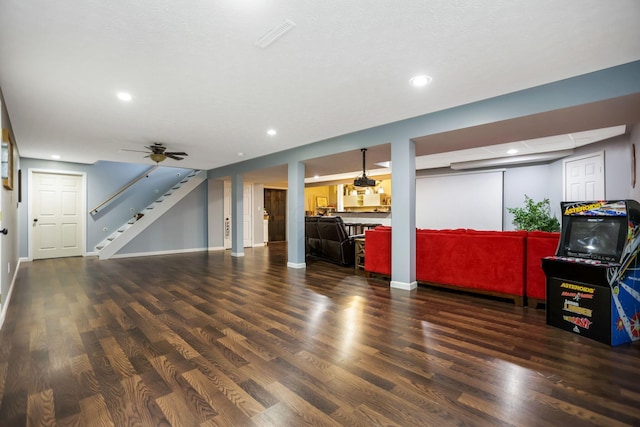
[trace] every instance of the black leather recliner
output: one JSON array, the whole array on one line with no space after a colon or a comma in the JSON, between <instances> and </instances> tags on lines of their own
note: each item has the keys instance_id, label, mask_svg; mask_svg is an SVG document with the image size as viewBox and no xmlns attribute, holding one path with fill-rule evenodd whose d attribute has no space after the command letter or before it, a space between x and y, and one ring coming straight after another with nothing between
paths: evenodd
<instances>
[{"instance_id":1,"label":"black leather recliner","mask_svg":"<svg viewBox=\"0 0 640 427\"><path fill-rule=\"evenodd\" d=\"M318 221L318 217L311 216L307 216L305 219L305 241L306 255L315 256L320 256L322 251L321 241L317 225Z\"/></svg>"},{"instance_id":2,"label":"black leather recliner","mask_svg":"<svg viewBox=\"0 0 640 427\"><path fill-rule=\"evenodd\" d=\"M305 218L305 245L307 255L324 259L347 266L354 264L354 245L353 238L349 236L347 232L341 217L332 217L314 216Z\"/></svg>"}]
</instances>

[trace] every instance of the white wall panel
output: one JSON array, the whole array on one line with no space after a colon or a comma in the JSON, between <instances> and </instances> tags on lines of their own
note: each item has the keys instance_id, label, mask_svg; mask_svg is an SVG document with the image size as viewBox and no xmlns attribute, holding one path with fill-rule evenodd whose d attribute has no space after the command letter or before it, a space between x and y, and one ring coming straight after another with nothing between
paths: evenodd
<instances>
[{"instance_id":1,"label":"white wall panel","mask_svg":"<svg viewBox=\"0 0 640 427\"><path fill-rule=\"evenodd\" d=\"M440 175L417 177L416 182L416 228L442 229L467 228L482 230L502 230L503 212L503 170L493 171Z\"/></svg>"}]
</instances>

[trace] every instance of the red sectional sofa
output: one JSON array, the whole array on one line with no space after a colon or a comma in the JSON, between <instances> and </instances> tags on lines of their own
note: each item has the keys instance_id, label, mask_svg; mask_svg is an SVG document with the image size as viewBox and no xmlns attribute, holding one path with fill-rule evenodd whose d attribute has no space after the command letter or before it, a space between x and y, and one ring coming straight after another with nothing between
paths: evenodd
<instances>
[{"instance_id":1,"label":"red sectional sofa","mask_svg":"<svg viewBox=\"0 0 640 427\"><path fill-rule=\"evenodd\" d=\"M528 280L535 282L535 295L539 295L539 289L546 290L545 278L540 265L541 257L555 254L555 245L551 250L549 244L555 236L556 247L559 233L551 233L516 231L481 231L461 229L453 230L420 230L416 231L416 278L419 282L463 289L486 294L512 298L516 305L522 306L527 292ZM391 227L378 227L365 233L365 272L391 276ZM527 251L529 236L535 237L534 251Z\"/></svg>"},{"instance_id":2,"label":"red sectional sofa","mask_svg":"<svg viewBox=\"0 0 640 427\"><path fill-rule=\"evenodd\" d=\"M365 230L365 257L364 268L366 273L374 273L386 276L390 276L391 272L391 227L385 226L379 226L371 230ZM366 249L371 248L371 250Z\"/></svg>"},{"instance_id":3,"label":"red sectional sofa","mask_svg":"<svg viewBox=\"0 0 640 427\"><path fill-rule=\"evenodd\" d=\"M531 231L527 237L527 251L526 290L527 302L528 306L533 308L537 307L538 303L545 303L546 299L546 277L541 267L541 259L547 256L555 255L559 243L560 233L553 232Z\"/></svg>"}]
</instances>

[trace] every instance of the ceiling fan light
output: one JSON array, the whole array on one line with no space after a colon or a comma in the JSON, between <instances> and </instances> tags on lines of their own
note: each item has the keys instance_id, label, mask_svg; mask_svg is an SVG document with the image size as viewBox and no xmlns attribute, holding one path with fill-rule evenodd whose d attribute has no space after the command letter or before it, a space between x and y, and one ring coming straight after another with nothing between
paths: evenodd
<instances>
[{"instance_id":1,"label":"ceiling fan light","mask_svg":"<svg viewBox=\"0 0 640 427\"><path fill-rule=\"evenodd\" d=\"M161 162L166 159L166 158L165 154L159 153L151 153L149 156L151 159L157 163Z\"/></svg>"}]
</instances>

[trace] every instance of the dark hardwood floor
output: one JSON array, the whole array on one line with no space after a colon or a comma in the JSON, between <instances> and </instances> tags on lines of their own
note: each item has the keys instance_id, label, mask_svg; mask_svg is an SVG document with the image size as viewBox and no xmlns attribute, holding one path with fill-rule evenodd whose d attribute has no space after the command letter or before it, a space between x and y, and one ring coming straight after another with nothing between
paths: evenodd
<instances>
[{"instance_id":1,"label":"dark hardwood floor","mask_svg":"<svg viewBox=\"0 0 640 427\"><path fill-rule=\"evenodd\" d=\"M341 425L364 426L497 426L607 426L640 425L640 343L613 348L546 325L544 311L514 306L511 302L424 287L412 292L389 289L387 282L319 261L309 263L306 270L287 269L285 244L271 244L266 248L247 249L245 258L232 258L227 251L100 261L93 258L73 258L22 263L0 338L0 426L322 426Z\"/></svg>"}]
</instances>

